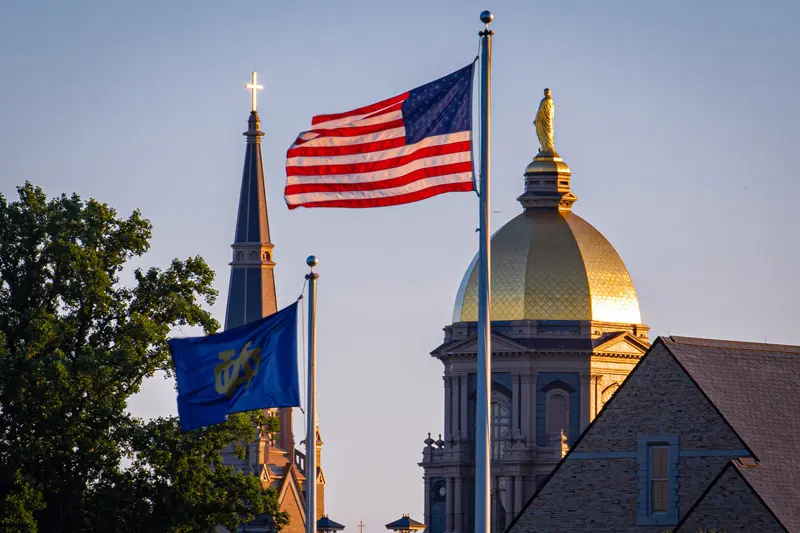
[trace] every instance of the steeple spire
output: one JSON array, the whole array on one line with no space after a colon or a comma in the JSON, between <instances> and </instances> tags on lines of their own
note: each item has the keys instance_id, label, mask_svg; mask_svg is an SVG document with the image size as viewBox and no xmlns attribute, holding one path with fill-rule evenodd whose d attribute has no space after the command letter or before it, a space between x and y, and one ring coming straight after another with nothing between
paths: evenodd
<instances>
[{"instance_id":1,"label":"steeple spire","mask_svg":"<svg viewBox=\"0 0 800 533\"><path fill-rule=\"evenodd\" d=\"M252 82L244 86L252 92L252 102L247 131L243 135L247 138L237 218L232 249L231 271L224 329L231 329L260 319L278 311L274 277L273 246L271 242L261 149L261 138L264 134L260 129L260 120L256 107L256 91L260 89L255 72L252 73ZM292 408L279 408L275 412L280 422L278 446L293 455L294 441L292 427Z\"/></svg>"},{"instance_id":2,"label":"steeple spire","mask_svg":"<svg viewBox=\"0 0 800 533\"><path fill-rule=\"evenodd\" d=\"M232 246L233 252L225 325L225 329L231 329L259 319L277 311L274 277L273 246L270 240L270 232L260 143L263 134L260 130L260 121L257 111L253 110L250 114L246 135L246 148L239 203L234 239Z\"/></svg>"}]
</instances>

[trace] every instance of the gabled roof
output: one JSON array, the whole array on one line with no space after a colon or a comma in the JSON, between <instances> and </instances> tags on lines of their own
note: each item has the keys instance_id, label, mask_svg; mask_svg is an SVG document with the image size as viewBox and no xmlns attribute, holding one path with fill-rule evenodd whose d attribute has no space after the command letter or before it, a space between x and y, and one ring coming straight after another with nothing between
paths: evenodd
<instances>
[{"instance_id":1,"label":"gabled roof","mask_svg":"<svg viewBox=\"0 0 800 533\"><path fill-rule=\"evenodd\" d=\"M593 340L593 347L595 351L603 352L622 353L640 356L646 352L650 345L641 339L627 332L609 332Z\"/></svg>"},{"instance_id":2,"label":"gabled roof","mask_svg":"<svg viewBox=\"0 0 800 533\"><path fill-rule=\"evenodd\" d=\"M477 335L472 334L464 338L442 344L431 352L432 356L453 355L473 355L477 353ZM504 352L515 353L524 353L530 351L530 348L520 343L520 340L509 337L500 333L492 332L492 349L493 353L500 353Z\"/></svg>"},{"instance_id":3,"label":"gabled roof","mask_svg":"<svg viewBox=\"0 0 800 533\"><path fill-rule=\"evenodd\" d=\"M800 485L800 381L800 347L703 339L673 336L662 339L665 346L698 385L742 440L752 450L759 466L740 470L768 507L790 531L800 532L800 500L797 496Z\"/></svg>"},{"instance_id":4,"label":"gabled roof","mask_svg":"<svg viewBox=\"0 0 800 533\"><path fill-rule=\"evenodd\" d=\"M764 344L672 336L658 337L630 374L621 387L630 382L649 354L661 343L689 376L751 453L758 465L738 470L769 509L789 532L800 533L800 499L797 495L800 484L800 376L800 346ZM612 398L602 409L506 529L511 530L574 451L613 401Z\"/></svg>"},{"instance_id":5,"label":"gabled roof","mask_svg":"<svg viewBox=\"0 0 800 533\"><path fill-rule=\"evenodd\" d=\"M286 498L291 498L294 503L301 512L300 513L303 518L303 524L305 524L305 498L300 486L297 476L298 471L293 465L287 466L287 471L278 495L278 499L281 509L285 509L286 506L285 501Z\"/></svg>"},{"instance_id":6,"label":"gabled roof","mask_svg":"<svg viewBox=\"0 0 800 533\"><path fill-rule=\"evenodd\" d=\"M739 482L744 484L758 500L772 515L777 522L781 522L778 518L765 502L759 493L747 479L747 472L761 470L761 467L755 467L751 465L745 466L737 461L729 461L716 477L709 485L687 512L683 519L678 523L674 530L677 533L681 533L688 527L687 522L689 523L698 521L692 516L696 511L707 498L711 504L718 503L725 505L726 502L715 499L715 492L731 487L725 487L731 482L725 483L726 476L730 479L729 473L736 477L734 479ZM692 533L695 531L686 529L686 533Z\"/></svg>"}]
</instances>

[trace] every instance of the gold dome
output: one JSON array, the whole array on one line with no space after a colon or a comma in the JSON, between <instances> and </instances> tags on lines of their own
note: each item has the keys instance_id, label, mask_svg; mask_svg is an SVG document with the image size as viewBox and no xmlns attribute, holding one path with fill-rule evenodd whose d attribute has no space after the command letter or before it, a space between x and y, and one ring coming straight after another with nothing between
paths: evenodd
<instances>
[{"instance_id":1,"label":"gold dome","mask_svg":"<svg viewBox=\"0 0 800 533\"><path fill-rule=\"evenodd\" d=\"M491 321L522 320L554 320L597 321L636 324L642 323L635 289L627 269L616 251L603 235L587 222L567 209L527 209L500 229L491 239ZM455 302L453 322L477 321L478 316L476 256L465 273Z\"/></svg>"}]
</instances>

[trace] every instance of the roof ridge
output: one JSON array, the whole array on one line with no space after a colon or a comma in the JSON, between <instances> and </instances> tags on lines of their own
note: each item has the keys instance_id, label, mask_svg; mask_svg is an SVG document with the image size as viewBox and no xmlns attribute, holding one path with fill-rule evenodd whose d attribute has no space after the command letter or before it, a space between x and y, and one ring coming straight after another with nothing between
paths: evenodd
<instances>
[{"instance_id":1,"label":"roof ridge","mask_svg":"<svg viewBox=\"0 0 800 533\"><path fill-rule=\"evenodd\" d=\"M667 337L661 337L669 344L686 345L706 347L730 348L735 349L765 352L775 352L796 354L800 355L800 346L752 342L746 341L735 341L727 340L677 336L672 335Z\"/></svg>"}]
</instances>

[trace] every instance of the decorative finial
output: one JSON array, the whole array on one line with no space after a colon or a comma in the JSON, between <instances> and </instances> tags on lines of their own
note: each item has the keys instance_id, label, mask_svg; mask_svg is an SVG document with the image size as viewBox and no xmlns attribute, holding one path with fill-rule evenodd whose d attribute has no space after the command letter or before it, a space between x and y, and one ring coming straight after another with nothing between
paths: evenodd
<instances>
[{"instance_id":1,"label":"decorative finial","mask_svg":"<svg viewBox=\"0 0 800 533\"><path fill-rule=\"evenodd\" d=\"M253 71L251 75L251 83L245 85L246 88L251 90L251 109L253 112L257 111L257 91L263 90L263 86L257 83L257 72Z\"/></svg>"},{"instance_id":2,"label":"decorative finial","mask_svg":"<svg viewBox=\"0 0 800 533\"><path fill-rule=\"evenodd\" d=\"M554 104L549 87L544 90L544 97L540 102L534 123L536 132L540 145L539 153L546 154L555 154L554 139Z\"/></svg>"},{"instance_id":3,"label":"decorative finial","mask_svg":"<svg viewBox=\"0 0 800 533\"><path fill-rule=\"evenodd\" d=\"M318 265L318 260L316 256L311 255L306 258L306 264L310 267L310 271L305 277L306 280L315 280L319 278L319 274L314 271L314 267ZM318 419L317 421L317 434L319 438L318 423Z\"/></svg>"},{"instance_id":4,"label":"decorative finial","mask_svg":"<svg viewBox=\"0 0 800 533\"><path fill-rule=\"evenodd\" d=\"M493 21L494 16L492 12L487 10L485 10L481 12L480 17L481 22L482 22L487 25Z\"/></svg>"}]
</instances>

